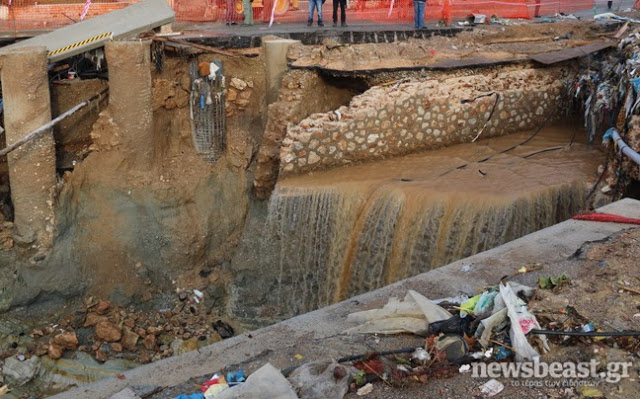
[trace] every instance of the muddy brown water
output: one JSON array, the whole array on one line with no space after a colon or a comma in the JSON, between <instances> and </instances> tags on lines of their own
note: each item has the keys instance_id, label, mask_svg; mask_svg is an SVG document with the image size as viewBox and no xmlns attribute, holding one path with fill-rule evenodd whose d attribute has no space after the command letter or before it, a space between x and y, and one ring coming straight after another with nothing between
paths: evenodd
<instances>
[{"instance_id":1,"label":"muddy brown water","mask_svg":"<svg viewBox=\"0 0 640 399\"><path fill-rule=\"evenodd\" d=\"M534 139L504 154L500 152L526 140L534 132L527 132L450 147L418 154L285 179L279 182L271 198L260 254L263 267L274 271L276 281L264 298L267 304L284 310L287 316L312 310L420 273L491 248L567 219L584 209L587 183L593 176L602 157L601 151L584 145L579 126L563 124L543 129ZM556 147L563 147L553 151L539 151ZM491 155L487 162L476 162Z\"/></svg>"}]
</instances>

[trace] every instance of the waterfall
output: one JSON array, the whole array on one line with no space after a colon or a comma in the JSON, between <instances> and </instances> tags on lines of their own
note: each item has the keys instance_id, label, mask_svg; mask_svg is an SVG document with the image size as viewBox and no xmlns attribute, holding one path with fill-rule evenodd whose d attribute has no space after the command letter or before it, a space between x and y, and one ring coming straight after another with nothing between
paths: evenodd
<instances>
[{"instance_id":1,"label":"waterfall","mask_svg":"<svg viewBox=\"0 0 640 399\"><path fill-rule=\"evenodd\" d=\"M597 166L600 153L581 144L574 144L570 150L543 153L532 158L522 156L551 144L557 145L558 139L552 137L484 163L461 168L457 166L508 145L519 137L492 139L491 143L461 145L441 150L280 180L270 199L266 220L260 232L257 269L264 273L265 281L274 281L264 286L264 293L252 292L259 303L288 316L316 309L481 252L567 219L584 209L587 181Z\"/></svg>"}]
</instances>

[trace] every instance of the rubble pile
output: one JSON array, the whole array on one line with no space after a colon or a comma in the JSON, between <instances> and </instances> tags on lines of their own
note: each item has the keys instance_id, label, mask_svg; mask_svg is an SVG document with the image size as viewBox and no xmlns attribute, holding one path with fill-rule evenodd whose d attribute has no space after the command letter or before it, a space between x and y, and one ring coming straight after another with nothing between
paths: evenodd
<instances>
[{"instance_id":1,"label":"rubble pile","mask_svg":"<svg viewBox=\"0 0 640 399\"><path fill-rule=\"evenodd\" d=\"M234 328L219 318L219 315L208 307L204 293L198 290L180 292L175 299L175 306L159 311L144 312L117 306L108 301L89 298L81 309L68 314L54 323L16 334L6 335L0 334L0 365L4 359L3 373L8 381L20 386L33 378L35 374L25 381L17 381L24 378L24 373L17 379L6 373L12 362L27 362L31 359L46 356L55 361L63 357L74 359L78 352L85 352L101 363L111 359L124 359L140 363L147 363L194 350L235 335Z\"/></svg>"}]
</instances>

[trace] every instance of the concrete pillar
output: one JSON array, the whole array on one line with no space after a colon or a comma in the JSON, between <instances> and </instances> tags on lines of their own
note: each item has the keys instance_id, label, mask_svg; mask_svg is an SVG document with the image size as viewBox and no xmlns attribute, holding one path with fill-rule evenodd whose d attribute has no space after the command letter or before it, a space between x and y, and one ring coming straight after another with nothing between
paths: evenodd
<instances>
[{"instance_id":1,"label":"concrete pillar","mask_svg":"<svg viewBox=\"0 0 640 399\"><path fill-rule=\"evenodd\" d=\"M263 48L265 52L266 73L267 99L267 106L277 100L279 93L282 79L287 69L287 54L290 46L296 44L302 43L298 40L282 39L267 39L263 40Z\"/></svg>"},{"instance_id":2,"label":"concrete pillar","mask_svg":"<svg viewBox=\"0 0 640 399\"><path fill-rule=\"evenodd\" d=\"M127 158L133 168L140 169L146 169L152 165L154 144L153 135L152 89L150 59L150 41L112 41L105 44L105 53L109 71L109 110L121 136L121 148L127 154Z\"/></svg>"},{"instance_id":3,"label":"concrete pillar","mask_svg":"<svg viewBox=\"0 0 640 399\"><path fill-rule=\"evenodd\" d=\"M48 131L10 153L8 159L11 193L15 214L14 220L19 242L33 243L42 248L50 247L53 238L54 218L52 195L56 182L56 169L55 145L52 132ZM51 113L49 83L47 68L47 51L45 47L26 47L8 51L2 58L1 80L5 113L6 143L10 145L51 120Z\"/></svg>"}]
</instances>

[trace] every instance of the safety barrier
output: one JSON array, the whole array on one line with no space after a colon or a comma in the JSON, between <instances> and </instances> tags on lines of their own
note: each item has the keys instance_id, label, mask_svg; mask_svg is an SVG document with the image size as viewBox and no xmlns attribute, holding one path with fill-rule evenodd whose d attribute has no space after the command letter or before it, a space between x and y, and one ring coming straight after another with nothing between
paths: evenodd
<instances>
[{"instance_id":1,"label":"safety barrier","mask_svg":"<svg viewBox=\"0 0 640 399\"><path fill-rule=\"evenodd\" d=\"M552 15L559 13L572 13L596 8L600 11L606 11L606 0L427 0L425 19L429 21L464 18L472 14L483 14L489 17L532 19L537 16ZM35 29L51 29L72 23L79 20L87 0L0 0L0 31L17 31ZM209 22L219 22L224 21L237 22L242 20L243 9L242 0L167 0L174 9L178 21ZM348 19L375 21L379 23L405 23L413 18L413 0L348 0ZM308 0L254 0L252 4L255 21L268 21L275 1L275 20L279 22L301 22L307 19ZM86 18L88 18L125 7L141 0L92 0ZM326 20L331 20L332 2L328 0L322 8ZM640 0L638 0L635 7L640 7Z\"/></svg>"}]
</instances>

